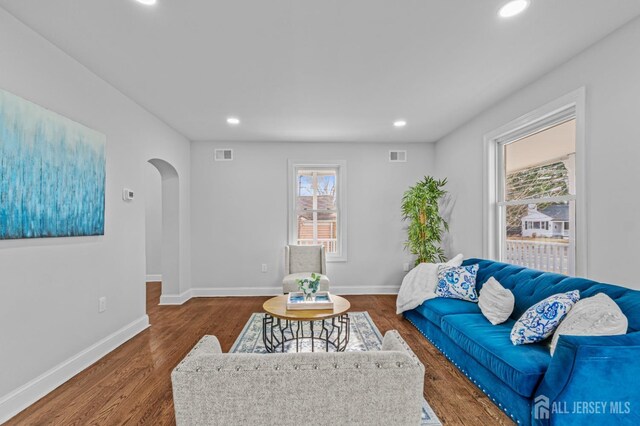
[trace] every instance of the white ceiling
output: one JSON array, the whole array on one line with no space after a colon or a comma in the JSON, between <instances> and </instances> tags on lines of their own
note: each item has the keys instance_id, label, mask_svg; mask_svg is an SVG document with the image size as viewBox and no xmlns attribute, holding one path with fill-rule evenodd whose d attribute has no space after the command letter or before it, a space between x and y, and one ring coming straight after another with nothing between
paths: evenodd
<instances>
[{"instance_id":1,"label":"white ceiling","mask_svg":"<svg viewBox=\"0 0 640 426\"><path fill-rule=\"evenodd\" d=\"M160 0L152 8L130 0L0 0L1 6L190 139L195 140L387 141L410 142L437 140L501 98L553 68L640 14L640 0L534 0L526 13L510 20L499 19L496 12L506 0L227 0ZM230 114L242 118L241 126L229 127L225 121ZM400 130L392 126L393 120L406 118L408 125Z\"/></svg>"}]
</instances>

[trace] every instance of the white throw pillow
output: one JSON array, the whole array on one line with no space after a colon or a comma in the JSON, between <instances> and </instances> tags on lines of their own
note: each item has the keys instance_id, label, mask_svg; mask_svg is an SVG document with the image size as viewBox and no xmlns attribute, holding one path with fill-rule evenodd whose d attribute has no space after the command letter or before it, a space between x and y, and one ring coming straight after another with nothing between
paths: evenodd
<instances>
[{"instance_id":1,"label":"white throw pillow","mask_svg":"<svg viewBox=\"0 0 640 426\"><path fill-rule=\"evenodd\" d=\"M514 310L515 299L513 293L509 290L503 287L494 277L490 277L488 281L483 286L479 294L478 303L480 309L482 313L493 325L497 325L506 321Z\"/></svg>"},{"instance_id":2,"label":"white throw pillow","mask_svg":"<svg viewBox=\"0 0 640 426\"><path fill-rule=\"evenodd\" d=\"M398 294L396 303L397 307L397 315L409 310L414 309L419 306L426 300L436 297L435 290L438 283L438 269L440 265L456 266L460 266L463 260L463 255L459 254L444 264L421 263L411 270L404 278Z\"/></svg>"},{"instance_id":3,"label":"white throw pillow","mask_svg":"<svg viewBox=\"0 0 640 426\"><path fill-rule=\"evenodd\" d=\"M558 339L561 334L567 335L590 336L615 335L626 334L628 326L628 320L619 307L609 296L603 293L599 293L595 296L583 299L577 302L557 328L554 334L550 345L551 353L553 356Z\"/></svg>"}]
</instances>

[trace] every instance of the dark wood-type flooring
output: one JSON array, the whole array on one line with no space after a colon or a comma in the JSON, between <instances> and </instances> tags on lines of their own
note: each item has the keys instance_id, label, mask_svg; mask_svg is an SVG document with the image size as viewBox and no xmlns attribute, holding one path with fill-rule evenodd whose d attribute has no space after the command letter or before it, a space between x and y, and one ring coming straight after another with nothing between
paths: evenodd
<instances>
[{"instance_id":1,"label":"dark wood-type flooring","mask_svg":"<svg viewBox=\"0 0 640 426\"><path fill-rule=\"evenodd\" d=\"M221 343L223 351L228 351L253 312L260 312L264 297L195 298L180 306L159 306L160 283L149 283L147 291L147 310L152 326L124 344L10 420L7 425L108 425L131 424L170 425L175 423L173 409L170 372L204 334L216 335ZM424 395L444 425L493 425L512 424L508 418L409 323L395 314L395 296L348 296L353 311L368 311L382 333L391 329L397 329L424 364L426 369Z\"/></svg>"}]
</instances>

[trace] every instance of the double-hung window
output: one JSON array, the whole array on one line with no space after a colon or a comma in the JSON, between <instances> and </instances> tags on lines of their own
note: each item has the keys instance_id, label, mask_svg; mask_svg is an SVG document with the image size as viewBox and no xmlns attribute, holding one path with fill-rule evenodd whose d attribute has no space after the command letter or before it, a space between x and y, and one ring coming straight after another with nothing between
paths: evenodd
<instances>
[{"instance_id":1,"label":"double-hung window","mask_svg":"<svg viewBox=\"0 0 640 426\"><path fill-rule=\"evenodd\" d=\"M522 118L486 136L488 157L487 204L488 219L486 236L488 256L502 261L540 270L572 275L585 273L584 265L577 265L585 257L579 255L577 241L582 242L584 251L584 211L578 203L577 190L583 191L579 177L584 176L576 157L580 144L577 137L579 121L584 118L577 111L582 92L573 93L574 101L563 107L549 106ZM577 217L582 219L579 227Z\"/></svg>"},{"instance_id":2,"label":"double-hung window","mask_svg":"<svg viewBox=\"0 0 640 426\"><path fill-rule=\"evenodd\" d=\"M342 162L331 162L321 163L290 161L289 172L290 201L289 210L289 243L300 245L324 245L328 261L335 261L346 260L346 248L345 233L346 223L344 209L346 170L346 164Z\"/></svg>"}]
</instances>

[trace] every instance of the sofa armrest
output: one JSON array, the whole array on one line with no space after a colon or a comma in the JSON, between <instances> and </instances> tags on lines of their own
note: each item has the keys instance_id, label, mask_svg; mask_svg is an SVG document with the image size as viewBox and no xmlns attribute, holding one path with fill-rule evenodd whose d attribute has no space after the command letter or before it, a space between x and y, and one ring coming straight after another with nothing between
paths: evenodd
<instances>
[{"instance_id":1,"label":"sofa armrest","mask_svg":"<svg viewBox=\"0 0 640 426\"><path fill-rule=\"evenodd\" d=\"M610 424L640 424L640 387L638 383L640 376L640 332L616 336L560 336L556 350L542 382L536 391L531 422L535 425L560 425L593 424L597 419Z\"/></svg>"},{"instance_id":2,"label":"sofa armrest","mask_svg":"<svg viewBox=\"0 0 640 426\"><path fill-rule=\"evenodd\" d=\"M192 357L214 354L218 354L222 353L221 346L216 336L206 335L201 338L183 360L182 364L188 359Z\"/></svg>"}]
</instances>

